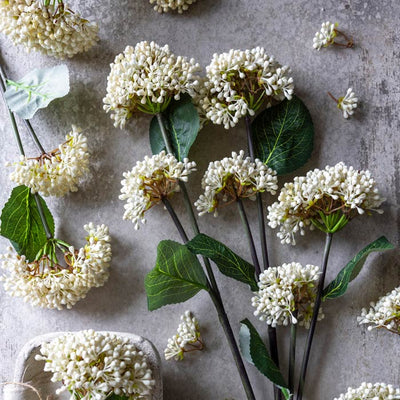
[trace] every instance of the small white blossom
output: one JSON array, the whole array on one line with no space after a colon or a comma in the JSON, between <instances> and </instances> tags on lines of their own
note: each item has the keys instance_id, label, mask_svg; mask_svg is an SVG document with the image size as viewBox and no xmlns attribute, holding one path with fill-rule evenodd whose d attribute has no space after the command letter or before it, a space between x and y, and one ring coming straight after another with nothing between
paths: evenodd
<instances>
[{"instance_id":1,"label":"small white blossom","mask_svg":"<svg viewBox=\"0 0 400 400\"><path fill-rule=\"evenodd\" d=\"M114 121L114 126L123 128L134 112L142 112L154 114L164 111L172 99L178 100L181 94L187 93L193 97L195 89L199 84L199 78L197 74L201 67L192 59L188 60L184 57L174 55L170 50L168 44L162 47L153 42L149 43L145 41L139 43L134 47L128 46L123 53L117 55L111 67L111 71L108 77L107 94L103 101L106 112L112 111L111 117Z\"/></svg>"},{"instance_id":2,"label":"small white blossom","mask_svg":"<svg viewBox=\"0 0 400 400\"><path fill-rule=\"evenodd\" d=\"M383 383L377 383L373 384L363 382L361 386L356 389L349 387L346 393L341 395L337 398L333 400L389 400L400 399L400 389L394 387L390 385Z\"/></svg>"},{"instance_id":3,"label":"small white blossom","mask_svg":"<svg viewBox=\"0 0 400 400\"><path fill-rule=\"evenodd\" d=\"M249 198L254 200L256 193L267 191L274 195L278 189L276 172L257 159L253 163L249 157L245 157L243 149L238 153L232 152L232 157L227 157L220 161L211 162L202 180L202 187L205 191L195 203L200 215L213 212L217 216L217 209L220 205L221 200L227 204L239 198Z\"/></svg>"},{"instance_id":4,"label":"small white blossom","mask_svg":"<svg viewBox=\"0 0 400 400\"><path fill-rule=\"evenodd\" d=\"M52 4L45 6L42 1L36 0L0 0L0 31L8 35L15 44L20 44L24 45L27 51L34 50L39 51L45 54L59 58L72 57L77 54L88 50L95 44L98 39L98 29L97 24L91 23L87 20L82 18L78 13L71 10L67 5L60 1L51 1Z\"/></svg>"},{"instance_id":5,"label":"small white blossom","mask_svg":"<svg viewBox=\"0 0 400 400\"><path fill-rule=\"evenodd\" d=\"M105 225L95 226L91 223L83 227L89 233L86 238L87 244L82 248L76 251L72 246L63 255L68 266L62 266L51 261L47 255L43 255L39 260L28 262L25 257L17 254L10 247L7 254L0 256L2 260L1 268L6 272L0 278L4 283L5 290L13 297L21 297L25 302L29 302L33 306L61 310L64 306L70 308L80 300L84 298L91 288L103 286L109 276L109 266L111 255L110 237L108 233L108 229Z\"/></svg>"},{"instance_id":6,"label":"small white blossom","mask_svg":"<svg viewBox=\"0 0 400 400\"><path fill-rule=\"evenodd\" d=\"M320 229L325 225L320 215L328 217L335 213L340 219L343 215L342 226L355 216L371 211L383 212L378 209L384 200L380 195L375 181L368 170L357 170L352 167L348 167L342 162L332 167L328 166L323 170L316 169L308 172L306 176L295 177L293 182L286 183L279 194L278 201L268 207L269 227L274 228L280 227L280 232L277 234L282 243L295 244L294 234L299 233L304 236L306 226L313 228L316 224Z\"/></svg>"},{"instance_id":7,"label":"small white blossom","mask_svg":"<svg viewBox=\"0 0 400 400\"><path fill-rule=\"evenodd\" d=\"M349 88L347 91L345 96L338 99L338 102L337 107L341 110L342 110L344 118L349 118L349 116L353 115L354 111L357 107L358 103L358 99L355 95L352 88Z\"/></svg>"},{"instance_id":8,"label":"small white blossom","mask_svg":"<svg viewBox=\"0 0 400 400\"><path fill-rule=\"evenodd\" d=\"M316 288L320 274L318 266L310 265L303 267L300 263L292 262L278 267L272 267L260 274L260 278L258 284L259 290L251 300L252 306L256 308L254 315L259 317L259 319L274 327L278 325L299 324L308 328L313 312L313 308L316 295ZM322 319L323 315L320 308L318 319Z\"/></svg>"},{"instance_id":9,"label":"small white blossom","mask_svg":"<svg viewBox=\"0 0 400 400\"><path fill-rule=\"evenodd\" d=\"M41 354L34 357L39 361L45 361L44 371L52 372L52 382L62 382L62 387L55 393L60 394L69 390L71 394L70 400L78 398L82 400L105 400L112 394L125 396L129 399L146 400L152 400L152 392L155 385L152 371L143 352L135 347L128 339L114 334L96 332L92 330L87 330L74 333L67 333L49 342L41 345Z\"/></svg>"},{"instance_id":10,"label":"small white blossom","mask_svg":"<svg viewBox=\"0 0 400 400\"><path fill-rule=\"evenodd\" d=\"M338 24L336 22L335 24L328 21L323 23L322 22L321 30L316 33L314 38L313 41L313 48L317 50L319 50L323 47L327 47L334 43L334 40L337 35L337 32L335 28L337 28Z\"/></svg>"},{"instance_id":11,"label":"small white blossom","mask_svg":"<svg viewBox=\"0 0 400 400\"><path fill-rule=\"evenodd\" d=\"M370 304L370 309L363 308L361 315L358 319L359 324L371 324L368 328L369 331L378 328L384 328L389 331L400 335L400 287L396 288L379 299L376 303L372 302Z\"/></svg>"},{"instance_id":12,"label":"small white blossom","mask_svg":"<svg viewBox=\"0 0 400 400\"><path fill-rule=\"evenodd\" d=\"M187 10L188 10L189 6L190 5L196 2L196 0L150 0L150 4L155 4L154 9L154 10L160 12L158 13L168 12L171 10L176 11L181 14L182 13Z\"/></svg>"},{"instance_id":13,"label":"small white blossom","mask_svg":"<svg viewBox=\"0 0 400 400\"><path fill-rule=\"evenodd\" d=\"M200 113L215 124L222 124L227 129L236 125L241 117L248 115L254 115L261 105L270 106L286 98L291 100L294 90L293 79L288 75L290 71L287 66L282 66L272 57L267 55L261 46L247 51L231 50L227 53L214 54L211 63L206 69L206 78L202 81L203 85L195 99L199 109Z\"/></svg>"},{"instance_id":14,"label":"small white blossom","mask_svg":"<svg viewBox=\"0 0 400 400\"><path fill-rule=\"evenodd\" d=\"M184 359L184 353L193 350L203 350L203 344L201 340L200 330L198 321L190 311L186 311L180 318L182 322L178 326L177 333L173 337L168 339L167 348L164 350L165 360L175 359L176 361Z\"/></svg>"},{"instance_id":15,"label":"small white blossom","mask_svg":"<svg viewBox=\"0 0 400 400\"><path fill-rule=\"evenodd\" d=\"M8 166L14 167L14 171L10 175L10 179L18 184L27 186L31 189L32 193L38 192L45 196L62 196L69 192L73 192L78 190L77 185L81 179L88 173L89 155L87 148L87 140L77 127L73 127L71 132L66 137L66 141L56 149L50 152L35 158L21 157L19 162L7 163Z\"/></svg>"},{"instance_id":16,"label":"small white blossom","mask_svg":"<svg viewBox=\"0 0 400 400\"><path fill-rule=\"evenodd\" d=\"M179 191L179 181L187 182L189 174L196 170L196 163L185 159L180 163L171 153L170 155L163 151L158 154L151 157L146 156L143 161L138 161L131 171L123 173L122 187L119 199L128 201L123 208L125 208L124 219L129 219L135 224L135 229L139 229L139 222L145 223L144 213L154 206L173 193Z\"/></svg>"}]
</instances>

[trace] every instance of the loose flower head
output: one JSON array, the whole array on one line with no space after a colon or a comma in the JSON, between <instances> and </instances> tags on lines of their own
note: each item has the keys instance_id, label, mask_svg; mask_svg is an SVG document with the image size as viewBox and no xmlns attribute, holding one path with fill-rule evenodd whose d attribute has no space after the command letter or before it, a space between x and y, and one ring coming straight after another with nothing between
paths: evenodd
<instances>
[{"instance_id":1,"label":"loose flower head","mask_svg":"<svg viewBox=\"0 0 400 400\"><path fill-rule=\"evenodd\" d=\"M338 109L342 110L344 118L349 118L349 116L353 115L354 111L357 107L358 103L358 98L356 97L354 92L352 88L349 88L346 93L346 95L336 100L333 96L331 96L337 103L337 105Z\"/></svg>"},{"instance_id":2,"label":"loose flower head","mask_svg":"<svg viewBox=\"0 0 400 400\"><path fill-rule=\"evenodd\" d=\"M77 185L82 177L88 173L89 155L87 149L87 139L77 128L73 127L72 132L66 136L66 141L56 149L34 158L29 158L22 155L19 162L9 163L6 165L14 167L14 171L10 174L10 179L18 184L28 186L33 193L39 192L45 196L62 196L71 191L73 192L78 190Z\"/></svg>"},{"instance_id":3,"label":"loose flower head","mask_svg":"<svg viewBox=\"0 0 400 400\"><path fill-rule=\"evenodd\" d=\"M8 35L15 44L23 44L28 51L33 50L39 51L50 56L61 58L72 57L77 54L88 50L95 44L98 39L98 29L97 24L91 23L87 20L82 18L78 13L73 11L65 4L61 1L17 0L0 0L0 31Z\"/></svg>"},{"instance_id":4,"label":"loose flower head","mask_svg":"<svg viewBox=\"0 0 400 400\"><path fill-rule=\"evenodd\" d=\"M176 361L183 360L185 351L186 352L198 350L202 350L204 346L201 338L199 324L197 320L190 311L186 311L181 317L181 322L177 328L178 333L168 340L167 348L164 351L166 361L174 358Z\"/></svg>"},{"instance_id":5,"label":"loose flower head","mask_svg":"<svg viewBox=\"0 0 400 400\"><path fill-rule=\"evenodd\" d=\"M370 331L374 329L381 328L387 329L389 331L400 335L400 286L379 299L376 303L372 302L369 310L364 308L358 320L360 324L370 324L367 329Z\"/></svg>"},{"instance_id":6,"label":"loose flower head","mask_svg":"<svg viewBox=\"0 0 400 400\"><path fill-rule=\"evenodd\" d=\"M335 400L387 400L400 399L400 389L396 388L395 389L392 385L388 385L384 383L377 383L373 384L363 382L361 386L355 389L353 388L348 388L347 392L334 399Z\"/></svg>"},{"instance_id":7,"label":"loose flower head","mask_svg":"<svg viewBox=\"0 0 400 400\"><path fill-rule=\"evenodd\" d=\"M123 128L134 112L142 112L152 114L156 114L165 110L172 99L178 100L181 94L186 93L192 96L199 83L197 74L201 67L192 59L188 60L184 57L174 55L170 50L168 45L162 47L153 42L149 43L145 41L139 43L134 47L128 46L123 53L117 55L114 62L111 66L111 71L108 77L107 94L103 101L106 112L112 111L111 117L114 121L114 125Z\"/></svg>"},{"instance_id":8,"label":"loose flower head","mask_svg":"<svg viewBox=\"0 0 400 400\"><path fill-rule=\"evenodd\" d=\"M291 100L294 90L293 79L288 75L290 71L287 66L282 66L272 57L267 55L262 47L258 47L253 49L244 51L231 49L228 53L214 54L211 64L206 69L206 78L203 82L204 86L196 98L200 112L215 124L222 124L227 129L236 125L241 117L254 114L263 104L268 107L287 98Z\"/></svg>"},{"instance_id":9,"label":"loose flower head","mask_svg":"<svg viewBox=\"0 0 400 400\"><path fill-rule=\"evenodd\" d=\"M332 45L335 45L344 47L349 48L353 47L353 41L342 32L337 29L339 23L332 23L328 21L323 23L322 24L321 29L315 35L313 39L313 49L319 50L323 47L328 47ZM336 36L341 36L348 42L344 43L339 43L334 40L338 37Z\"/></svg>"},{"instance_id":10,"label":"loose flower head","mask_svg":"<svg viewBox=\"0 0 400 400\"><path fill-rule=\"evenodd\" d=\"M139 229L139 222L145 223L144 213L152 207L179 190L179 181L187 182L189 174L196 170L196 164L185 159L181 163L172 155L164 151L151 157L145 157L143 161L138 161L132 170L123 174L122 186L120 200L127 200L125 207L124 219L130 219L135 225L135 229Z\"/></svg>"},{"instance_id":11,"label":"loose flower head","mask_svg":"<svg viewBox=\"0 0 400 400\"><path fill-rule=\"evenodd\" d=\"M307 265L304 267L299 263L294 262L276 267L272 267L260 274L260 279L258 283L259 290L252 299L252 306L256 308L254 315L259 317L259 319L274 327L278 325L299 324L308 327L313 313L313 307L316 296L316 288L320 273L319 267L312 265ZM320 308L319 320L324 318Z\"/></svg>"},{"instance_id":12,"label":"loose flower head","mask_svg":"<svg viewBox=\"0 0 400 400\"><path fill-rule=\"evenodd\" d=\"M159 12L160 13L165 13L171 11L169 10L176 11L181 14L182 13L188 9L190 5L196 2L196 0L150 0L151 5L152 4L156 4L154 6L154 10Z\"/></svg>"},{"instance_id":13,"label":"loose flower head","mask_svg":"<svg viewBox=\"0 0 400 400\"><path fill-rule=\"evenodd\" d=\"M45 247L35 260L29 263L25 257L17 254L10 248L8 254L0 256L2 260L1 268L6 272L0 278L4 283L4 288L11 296L19 297L35 306L60 310L64 307L70 308L80 300L84 298L91 288L103 286L109 275L109 263L111 259L111 249L108 229L105 225L95 226L91 223L83 227L88 233L86 239L87 243L83 248L76 250L64 242L54 239L51 243L52 247ZM55 254L55 246L62 250L64 259L66 265L60 265Z\"/></svg>"},{"instance_id":14,"label":"loose flower head","mask_svg":"<svg viewBox=\"0 0 400 400\"><path fill-rule=\"evenodd\" d=\"M126 338L113 334L96 332L91 330L72 333L67 333L49 342L41 345L41 355L36 355L36 360L45 362L44 370L53 373L52 382L62 382L62 387L56 391L57 395L68 390L71 394L70 400L74 400L78 398L82 400L105 400L113 394L122 396L128 399L152 400L152 392L155 385L152 372L142 351L138 349Z\"/></svg>"},{"instance_id":15,"label":"loose flower head","mask_svg":"<svg viewBox=\"0 0 400 400\"><path fill-rule=\"evenodd\" d=\"M269 226L273 228L280 227L280 232L277 234L282 243L296 243L294 237L296 233L305 234L305 226L316 227L325 232L333 233L341 229L353 218L359 215L373 211L380 213L383 212L378 209L384 200L380 195L375 181L368 170L357 170L352 167L348 167L342 162L332 167L328 166L323 170L316 169L308 172L306 176L296 177L293 182L286 183L280 193L277 201L268 207Z\"/></svg>"},{"instance_id":16,"label":"loose flower head","mask_svg":"<svg viewBox=\"0 0 400 400\"><path fill-rule=\"evenodd\" d=\"M217 216L217 210L221 203L229 204L239 198L249 198L254 200L256 193L267 191L274 195L278 187L277 182L276 172L257 159L253 163L249 157L245 157L242 149L238 154L233 152L231 157L227 157L220 161L211 162L202 180L202 186L204 190L204 194L199 197L195 204L200 215L213 212Z\"/></svg>"}]
</instances>

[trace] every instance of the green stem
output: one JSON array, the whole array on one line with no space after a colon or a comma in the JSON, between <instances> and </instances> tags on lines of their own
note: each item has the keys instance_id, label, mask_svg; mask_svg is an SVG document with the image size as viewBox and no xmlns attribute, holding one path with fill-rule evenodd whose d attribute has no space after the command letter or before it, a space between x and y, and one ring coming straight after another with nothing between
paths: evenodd
<instances>
[{"instance_id":1,"label":"green stem","mask_svg":"<svg viewBox=\"0 0 400 400\"><path fill-rule=\"evenodd\" d=\"M291 393L293 393L294 389L295 371L295 365L296 347L297 327L297 323L293 323L291 324L290 335L290 340L289 361L289 365L288 384L290 392ZM293 317L297 319L298 313L297 309L293 314Z\"/></svg>"},{"instance_id":2,"label":"green stem","mask_svg":"<svg viewBox=\"0 0 400 400\"><path fill-rule=\"evenodd\" d=\"M43 147L38 138L29 120L25 120L25 119L23 120L28 130L30 135L34 142L41 154L45 154L46 152Z\"/></svg>"}]
</instances>

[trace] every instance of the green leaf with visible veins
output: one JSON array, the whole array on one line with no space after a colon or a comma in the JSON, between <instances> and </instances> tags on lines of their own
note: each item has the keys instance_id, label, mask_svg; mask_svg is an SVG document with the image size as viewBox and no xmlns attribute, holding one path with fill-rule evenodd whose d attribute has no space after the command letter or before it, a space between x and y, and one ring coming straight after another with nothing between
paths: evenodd
<instances>
[{"instance_id":1,"label":"green leaf with visible veins","mask_svg":"<svg viewBox=\"0 0 400 400\"><path fill-rule=\"evenodd\" d=\"M0 217L1 223L0 230L0 234L9 239L16 251L21 255L25 255L28 261L33 261L39 250L43 247L47 240L46 233L43 226L34 196L28 187L21 185L13 189L11 195L3 209ZM54 234L54 220L43 198L37 195L42 206L45 218L52 234Z\"/></svg>"},{"instance_id":2,"label":"green leaf with visible veins","mask_svg":"<svg viewBox=\"0 0 400 400\"><path fill-rule=\"evenodd\" d=\"M252 123L251 127L254 139L256 156L280 175L292 172L305 164L310 157L313 149L314 128L310 113L304 104L298 97L294 96L291 100L285 100L275 106L266 109L257 116Z\"/></svg>"},{"instance_id":3,"label":"green leaf with visible veins","mask_svg":"<svg viewBox=\"0 0 400 400\"><path fill-rule=\"evenodd\" d=\"M147 275L145 279L145 286L148 302L148 308L152 311L166 305L184 302L196 294L203 289L208 291L207 280L202 267L198 259L186 246L176 242L168 240L164 240L159 243L157 250L157 257L156 266Z\"/></svg>"},{"instance_id":4,"label":"green leaf with visible veins","mask_svg":"<svg viewBox=\"0 0 400 400\"><path fill-rule=\"evenodd\" d=\"M363 249L340 271L337 276L323 291L323 300L336 298L342 296L346 292L349 283L357 277L365 263L368 256L373 252L390 250L395 247L388 241L386 237L382 236L368 245Z\"/></svg>"},{"instance_id":5,"label":"green leaf with visible veins","mask_svg":"<svg viewBox=\"0 0 400 400\"><path fill-rule=\"evenodd\" d=\"M258 286L255 277L255 267L243 259L222 243L204 234L199 234L193 239L187 243L187 247L195 254L199 254L210 259L215 262L221 272L225 275L247 284L249 285L252 291L258 291Z\"/></svg>"}]
</instances>

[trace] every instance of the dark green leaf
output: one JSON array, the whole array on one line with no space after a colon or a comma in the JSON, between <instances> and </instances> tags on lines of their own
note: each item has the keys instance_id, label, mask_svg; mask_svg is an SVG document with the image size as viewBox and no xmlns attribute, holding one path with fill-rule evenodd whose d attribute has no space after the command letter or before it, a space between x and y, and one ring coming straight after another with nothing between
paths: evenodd
<instances>
[{"instance_id":1,"label":"dark green leaf","mask_svg":"<svg viewBox=\"0 0 400 400\"><path fill-rule=\"evenodd\" d=\"M108 397L107 396L107 400L128 400L131 398L123 395L118 395L114 393L112 394Z\"/></svg>"},{"instance_id":2,"label":"dark green leaf","mask_svg":"<svg viewBox=\"0 0 400 400\"><path fill-rule=\"evenodd\" d=\"M0 234L9 239L17 252L26 256L29 261L33 261L36 255L46 242L46 234L41 221L35 198L28 187L22 185L14 188L9 199L3 208L0 219L1 221ZM54 220L44 200L38 194L44 213L45 217L52 234L54 234Z\"/></svg>"},{"instance_id":3,"label":"dark green leaf","mask_svg":"<svg viewBox=\"0 0 400 400\"><path fill-rule=\"evenodd\" d=\"M289 173L294 171L305 164L310 157L313 149L314 128L310 113L304 104L298 97L294 96L291 100L285 100L275 106L266 109L257 116L252 124L252 129L254 137L256 156L270 167L277 171L278 175Z\"/></svg>"},{"instance_id":4,"label":"dark green leaf","mask_svg":"<svg viewBox=\"0 0 400 400\"><path fill-rule=\"evenodd\" d=\"M225 275L247 284L250 286L251 290L256 291L259 289L255 277L255 267L237 255L230 249L220 242L204 234L200 234L187 243L187 247L196 254L200 254L205 257L210 258L218 267L221 272Z\"/></svg>"},{"instance_id":5,"label":"dark green leaf","mask_svg":"<svg viewBox=\"0 0 400 400\"><path fill-rule=\"evenodd\" d=\"M159 243L157 251L157 258L156 265L153 270L149 272L145 279L145 285L148 301L148 307L151 311L166 305L183 302L197 294L201 289L208 290L207 284L207 280L201 265L197 258L186 246L170 240L166 240Z\"/></svg>"},{"instance_id":6,"label":"dark green leaf","mask_svg":"<svg viewBox=\"0 0 400 400\"><path fill-rule=\"evenodd\" d=\"M355 279L362 269L369 254L373 252L390 250L395 247L383 236L368 245L357 254L338 274L334 281L333 281L324 289L323 296L323 300L336 298L342 296L346 292L349 282Z\"/></svg>"},{"instance_id":7,"label":"dark green leaf","mask_svg":"<svg viewBox=\"0 0 400 400\"><path fill-rule=\"evenodd\" d=\"M242 354L247 361L252 364L264 375L272 382L276 385L284 389L287 389L287 385L279 369L269 355L269 353L262 339L255 328L248 319L241 321L241 326L239 336L240 347Z\"/></svg>"},{"instance_id":8,"label":"dark green leaf","mask_svg":"<svg viewBox=\"0 0 400 400\"><path fill-rule=\"evenodd\" d=\"M198 113L194 105L192 104L190 96L184 94L179 101L172 101L168 108L163 114L163 120L175 157L180 161L188 157L189 151L197 136L200 126ZM166 149L157 117L153 117L150 126L150 143L153 154L157 154Z\"/></svg>"}]
</instances>

